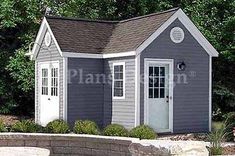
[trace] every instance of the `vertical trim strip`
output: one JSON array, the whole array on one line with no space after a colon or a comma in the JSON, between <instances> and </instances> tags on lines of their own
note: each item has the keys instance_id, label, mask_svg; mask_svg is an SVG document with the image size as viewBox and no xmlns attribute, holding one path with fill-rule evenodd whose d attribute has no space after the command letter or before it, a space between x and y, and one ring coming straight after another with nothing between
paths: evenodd
<instances>
[{"instance_id":1,"label":"vertical trim strip","mask_svg":"<svg viewBox=\"0 0 235 156\"><path fill-rule=\"evenodd\" d=\"M38 116L39 118L38 111L39 111L38 108L39 110L38 103L39 105L38 100L38 93L37 95L38 91L38 87L39 87L37 83L38 83L38 76L37 71L38 73L37 64L38 64L36 60L35 63L35 100L34 98L35 102L35 123L39 123L39 119Z\"/></svg>"},{"instance_id":2,"label":"vertical trim strip","mask_svg":"<svg viewBox=\"0 0 235 156\"><path fill-rule=\"evenodd\" d=\"M141 125L140 124L140 55L137 55L135 58L135 126Z\"/></svg>"},{"instance_id":3,"label":"vertical trim strip","mask_svg":"<svg viewBox=\"0 0 235 156\"><path fill-rule=\"evenodd\" d=\"M211 117L212 113L212 56L209 56L209 131L211 131L211 125L212 115Z\"/></svg>"},{"instance_id":4,"label":"vertical trim strip","mask_svg":"<svg viewBox=\"0 0 235 156\"><path fill-rule=\"evenodd\" d=\"M63 120L67 122L67 86L68 88L67 81L67 75L68 63L68 59L69 58L65 57L63 59L63 81L64 79L63 84Z\"/></svg>"}]
</instances>

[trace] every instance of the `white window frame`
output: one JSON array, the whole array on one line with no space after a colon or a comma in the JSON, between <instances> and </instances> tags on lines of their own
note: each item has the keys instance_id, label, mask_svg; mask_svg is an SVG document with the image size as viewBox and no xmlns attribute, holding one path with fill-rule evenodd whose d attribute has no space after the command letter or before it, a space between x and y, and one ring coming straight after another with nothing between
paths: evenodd
<instances>
[{"instance_id":1,"label":"white window frame","mask_svg":"<svg viewBox=\"0 0 235 156\"><path fill-rule=\"evenodd\" d=\"M113 62L113 66L112 81L112 95L113 99L125 99L125 62L115 62L114 64ZM120 96L114 96L114 68L115 66L119 66L122 65L123 67L123 96L119 97Z\"/></svg>"}]
</instances>

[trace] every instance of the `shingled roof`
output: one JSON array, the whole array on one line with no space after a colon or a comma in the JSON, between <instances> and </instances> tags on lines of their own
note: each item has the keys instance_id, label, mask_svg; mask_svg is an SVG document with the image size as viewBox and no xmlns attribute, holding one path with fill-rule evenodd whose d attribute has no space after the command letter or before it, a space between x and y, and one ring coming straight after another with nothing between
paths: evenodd
<instances>
[{"instance_id":1,"label":"shingled roof","mask_svg":"<svg viewBox=\"0 0 235 156\"><path fill-rule=\"evenodd\" d=\"M120 21L103 21L97 20L75 19L59 17L45 16L57 41L60 47L62 52L85 53L97 54L106 53L114 53L132 51L136 50L136 49L170 17L179 9L177 8L166 11L142 16Z\"/></svg>"}]
</instances>

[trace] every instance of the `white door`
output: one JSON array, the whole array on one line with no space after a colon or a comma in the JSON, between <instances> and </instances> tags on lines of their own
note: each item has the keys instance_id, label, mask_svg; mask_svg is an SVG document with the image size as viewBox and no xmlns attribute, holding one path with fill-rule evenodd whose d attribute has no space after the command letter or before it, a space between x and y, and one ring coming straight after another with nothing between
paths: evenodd
<instances>
[{"instance_id":1,"label":"white door","mask_svg":"<svg viewBox=\"0 0 235 156\"><path fill-rule=\"evenodd\" d=\"M40 121L41 125L45 126L47 123L55 119L58 119L59 117L59 66L58 62L53 62L51 63L42 63L38 66L40 66L39 87L40 87L39 91L40 97Z\"/></svg>"},{"instance_id":2,"label":"white door","mask_svg":"<svg viewBox=\"0 0 235 156\"><path fill-rule=\"evenodd\" d=\"M172 109L172 93L171 91L172 87L170 82L172 81L172 76L170 71L172 71L172 62L166 61L147 61L146 70L145 68L147 79L146 78L147 83L145 84L146 90L146 97L147 101L146 105L147 109L147 122L149 126L153 128L156 132L168 132L172 130L172 113L171 115Z\"/></svg>"}]
</instances>

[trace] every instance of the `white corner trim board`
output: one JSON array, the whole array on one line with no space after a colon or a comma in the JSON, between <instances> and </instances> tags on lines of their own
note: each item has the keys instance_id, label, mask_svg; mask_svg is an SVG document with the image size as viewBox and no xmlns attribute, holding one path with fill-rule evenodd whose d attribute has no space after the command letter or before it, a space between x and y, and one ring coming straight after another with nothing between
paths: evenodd
<instances>
[{"instance_id":1,"label":"white corner trim board","mask_svg":"<svg viewBox=\"0 0 235 156\"><path fill-rule=\"evenodd\" d=\"M178 18L181 22L187 29L198 42L206 51L209 55L213 57L217 57L219 53L216 50L208 41L203 35L197 28L193 23L182 10L183 9L180 9L176 12L164 23L146 40L136 49L137 55L138 55L151 43L163 32L166 28Z\"/></svg>"},{"instance_id":2,"label":"white corner trim board","mask_svg":"<svg viewBox=\"0 0 235 156\"><path fill-rule=\"evenodd\" d=\"M212 122L211 124L212 120L212 58L210 55L209 60L209 131L211 131L211 128L212 124L211 126Z\"/></svg>"},{"instance_id":3,"label":"white corner trim board","mask_svg":"<svg viewBox=\"0 0 235 156\"><path fill-rule=\"evenodd\" d=\"M63 80L64 78L63 85L63 89L64 87L63 92L64 90L63 97L63 117L64 121L67 121L67 107L68 109L67 104L67 87L68 89L67 77L68 63L68 59L69 58L65 57L63 59Z\"/></svg>"},{"instance_id":4,"label":"white corner trim board","mask_svg":"<svg viewBox=\"0 0 235 156\"><path fill-rule=\"evenodd\" d=\"M32 59L34 59L35 60L40 48L41 43L42 45L43 39L46 31L47 29L50 34L61 56L62 56L62 52L54 35L45 17L44 18L41 24L39 31L37 35L36 40L34 43L33 49L31 53L32 55Z\"/></svg>"},{"instance_id":5,"label":"white corner trim board","mask_svg":"<svg viewBox=\"0 0 235 156\"><path fill-rule=\"evenodd\" d=\"M139 125L140 125L140 57L138 54L135 58L135 127Z\"/></svg>"}]
</instances>

